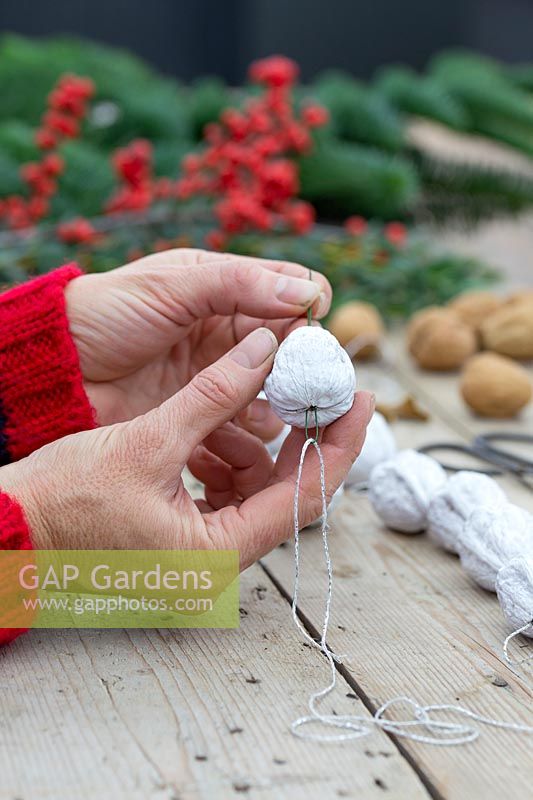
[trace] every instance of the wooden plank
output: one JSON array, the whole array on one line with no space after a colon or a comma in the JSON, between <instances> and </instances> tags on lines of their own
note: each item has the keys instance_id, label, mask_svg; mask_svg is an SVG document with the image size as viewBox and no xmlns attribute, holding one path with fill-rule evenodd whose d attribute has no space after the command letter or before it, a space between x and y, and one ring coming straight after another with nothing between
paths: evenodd
<instances>
[{"instance_id":1,"label":"wooden plank","mask_svg":"<svg viewBox=\"0 0 533 800\"><path fill-rule=\"evenodd\" d=\"M381 798L386 787L395 787L396 797L416 800L429 797L419 778L386 735L381 732L363 745L325 745L297 740L289 731L290 721L303 712L310 692L324 679L324 659L303 644L291 621L289 607L259 566L254 566L242 577L240 631L33 631L1 651L0 797L4 800L19 798L155 798L188 800L239 797L302 800L317 797L352 797ZM335 709L366 714L364 706L341 677Z\"/></svg>"},{"instance_id":2,"label":"wooden plank","mask_svg":"<svg viewBox=\"0 0 533 800\"><path fill-rule=\"evenodd\" d=\"M425 536L406 536L387 531L375 516L364 495L346 494L334 516L330 545L335 571L334 602L330 644L336 652L349 654L345 664L353 680L369 696L375 707L396 694L408 694L423 703L458 702L485 715L532 724L533 670L515 674L502 659L501 644L507 631L495 596L474 585L461 569L457 558L436 548ZM479 740L464 747L439 748L405 742L408 751L443 798L494 798L506 791L516 800L531 797L533 738L485 727ZM450 411L451 394L456 391L452 377L445 378L420 390L417 378L404 363L395 362L394 372L390 365L362 366L359 370L360 387L393 391L398 378L428 404L433 416L429 423L401 422L393 428L401 446L414 446L439 439L459 441L473 432L466 412L459 404ZM301 609L318 629L322 618L326 578L319 532L306 532L303 541L304 564ZM292 590L292 547L273 552L264 563L289 594ZM500 479L512 499L533 509L531 494L510 479ZM453 428L444 421L457 414L456 424Z\"/></svg>"}]
</instances>

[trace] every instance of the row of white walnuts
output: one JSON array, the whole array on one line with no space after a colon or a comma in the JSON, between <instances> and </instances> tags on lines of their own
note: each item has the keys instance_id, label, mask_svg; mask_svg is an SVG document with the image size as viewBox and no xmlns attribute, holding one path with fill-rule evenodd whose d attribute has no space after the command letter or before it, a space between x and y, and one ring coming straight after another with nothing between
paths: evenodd
<instances>
[{"instance_id":1,"label":"row of white walnuts","mask_svg":"<svg viewBox=\"0 0 533 800\"><path fill-rule=\"evenodd\" d=\"M521 508L508 502L504 492L492 478L476 472L460 471L448 477L439 463L431 457L412 450L403 450L374 467L369 477L368 488L370 501L375 511L388 527L406 533L415 533L427 530L429 537L441 547L460 556L461 564L470 577L484 589L496 592L506 620L515 630L533 622L533 515ZM533 624L524 633L533 638Z\"/></svg>"}]
</instances>

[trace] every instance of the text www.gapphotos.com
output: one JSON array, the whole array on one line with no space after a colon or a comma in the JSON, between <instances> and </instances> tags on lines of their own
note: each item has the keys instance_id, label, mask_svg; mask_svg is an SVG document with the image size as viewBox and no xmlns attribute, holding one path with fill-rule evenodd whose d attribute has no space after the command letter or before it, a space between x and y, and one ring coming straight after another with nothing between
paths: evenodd
<instances>
[{"instance_id":1,"label":"text www.gapphotos.com","mask_svg":"<svg viewBox=\"0 0 533 800\"><path fill-rule=\"evenodd\" d=\"M205 613L213 610L213 600L209 598L178 598L171 600L164 598L135 598L119 595L115 597L83 597L69 598L51 597L23 598L23 604L25 611L50 611L65 612L80 615L87 613L94 614L106 614L134 612L163 612L168 611Z\"/></svg>"}]
</instances>

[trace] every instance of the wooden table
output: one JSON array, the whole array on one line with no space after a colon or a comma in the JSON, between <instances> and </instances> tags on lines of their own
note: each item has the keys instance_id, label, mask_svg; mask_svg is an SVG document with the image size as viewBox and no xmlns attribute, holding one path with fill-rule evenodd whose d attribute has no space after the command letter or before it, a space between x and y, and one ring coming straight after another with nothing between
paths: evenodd
<instances>
[{"instance_id":1,"label":"wooden table","mask_svg":"<svg viewBox=\"0 0 533 800\"><path fill-rule=\"evenodd\" d=\"M166 800L245 798L260 800L331 798L424 798L525 800L533 796L533 738L484 727L478 741L462 747L440 748L397 740L380 731L353 743L323 744L300 741L289 733L290 722L305 712L309 692L324 685L328 676L325 658L302 641L291 620L289 603L292 590L293 546L288 543L242 575L241 629L230 631L34 631L0 651L1 686L0 797L4 800L43 798L160 798ZM370 716L383 701L403 692L423 702L459 702L483 714L533 724L533 667L516 673L502 659L501 643L507 631L495 596L475 587L461 569L457 558L438 550L425 536L404 536L384 530L362 494L346 494L332 517L331 550L336 573L330 644L336 652L347 653L335 696L324 705L338 713L353 712ZM408 389L431 411L431 421L395 423L394 431L401 446L414 446L439 439L460 441L479 431L503 426L471 418L459 398L456 377L415 372L403 353L403 337L397 333L387 344L383 362L359 367L359 386L374 389L383 397ZM312 632L320 628L326 577L319 530L303 534L303 582L300 607ZM533 511L533 496L513 478L500 480L511 498ZM533 407L519 420L503 427L533 431Z\"/></svg>"}]
</instances>

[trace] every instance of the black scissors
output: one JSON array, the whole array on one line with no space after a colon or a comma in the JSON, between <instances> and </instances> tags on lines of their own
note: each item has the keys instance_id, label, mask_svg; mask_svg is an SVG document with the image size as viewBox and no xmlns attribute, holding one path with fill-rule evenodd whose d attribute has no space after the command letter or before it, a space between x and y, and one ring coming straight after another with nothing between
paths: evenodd
<instances>
[{"instance_id":1,"label":"black scissors","mask_svg":"<svg viewBox=\"0 0 533 800\"><path fill-rule=\"evenodd\" d=\"M462 470L474 471L491 476L495 476L510 473L529 489L533 491L533 483L527 477L533 475L533 461L496 445L504 442L533 444L533 435L517 433L501 432L492 432L476 436L470 444L443 442L429 444L419 448L419 452L427 454L437 451L450 451L462 453L488 463L489 467L456 466L440 461L442 467L448 471L455 472Z\"/></svg>"}]
</instances>

